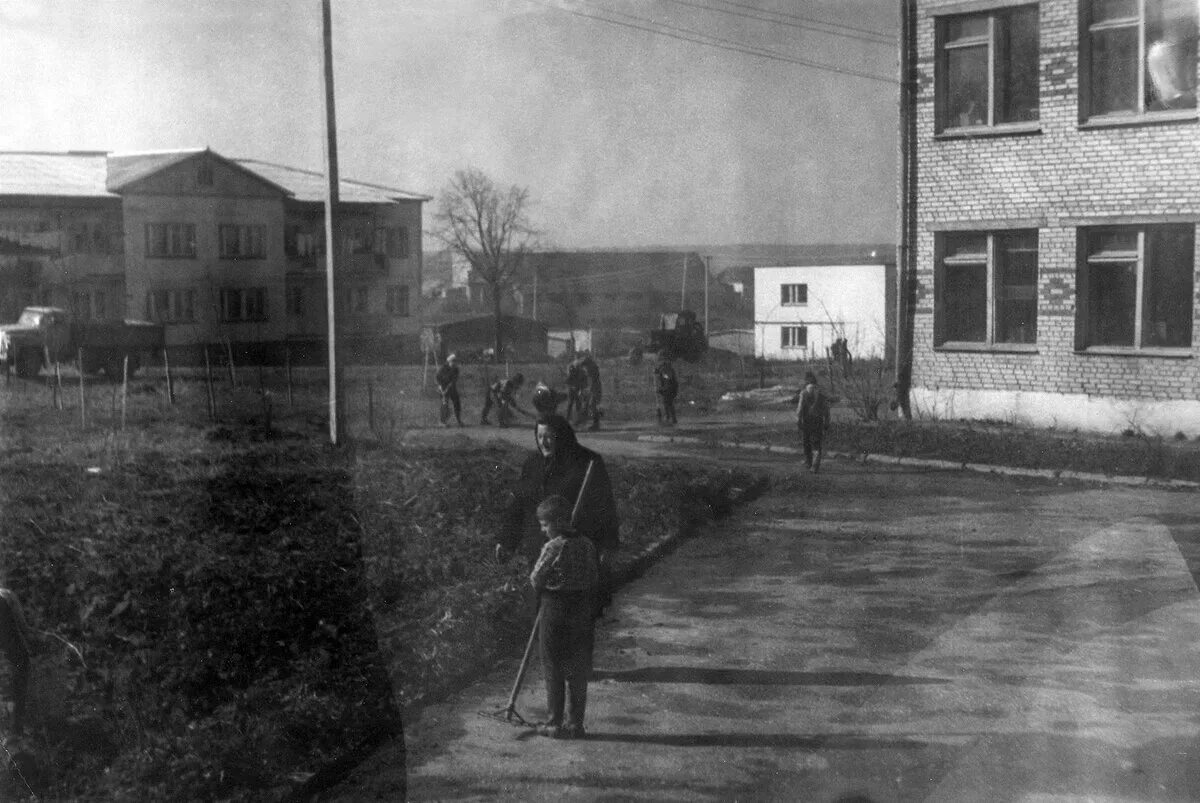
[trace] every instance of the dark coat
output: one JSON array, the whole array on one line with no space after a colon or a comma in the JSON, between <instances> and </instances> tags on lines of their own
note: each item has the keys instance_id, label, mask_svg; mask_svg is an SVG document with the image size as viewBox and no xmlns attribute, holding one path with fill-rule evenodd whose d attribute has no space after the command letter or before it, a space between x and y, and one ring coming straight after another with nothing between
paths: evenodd
<instances>
[{"instance_id":1,"label":"dark coat","mask_svg":"<svg viewBox=\"0 0 1200 803\"><path fill-rule=\"evenodd\" d=\"M556 432L556 452L549 461L538 451L528 457L522 467L520 476L505 513L498 543L510 551L518 551L532 562L538 555L545 540L536 517L536 508L541 501L552 495L561 495L574 506L590 461L593 465L591 478L575 524L577 532L591 539L601 554L615 552L619 544L619 520L611 483L604 461L597 453L580 445L569 422L560 415L549 415L539 421L548 425Z\"/></svg>"}]
</instances>

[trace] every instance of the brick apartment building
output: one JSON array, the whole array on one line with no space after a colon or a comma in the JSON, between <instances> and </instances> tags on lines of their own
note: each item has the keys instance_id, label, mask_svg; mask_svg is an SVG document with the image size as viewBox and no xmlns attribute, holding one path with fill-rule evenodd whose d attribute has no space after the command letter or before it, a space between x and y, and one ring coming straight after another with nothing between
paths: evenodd
<instances>
[{"instance_id":1,"label":"brick apartment building","mask_svg":"<svg viewBox=\"0 0 1200 803\"><path fill-rule=\"evenodd\" d=\"M1197 358L1200 308L1196 227L1200 219L1200 116L1197 112L1197 0L912 0L906 42L916 70L914 119L902 120L911 133L905 154L916 177L907 198L916 216L909 234L916 299L911 308L912 393L914 410L948 418L992 419L1089 430L1200 434L1200 362Z\"/></svg>"},{"instance_id":2,"label":"brick apartment building","mask_svg":"<svg viewBox=\"0 0 1200 803\"><path fill-rule=\"evenodd\" d=\"M0 319L13 320L23 306L35 303L61 306L86 319L140 318L163 322L173 360L198 361L202 344L229 342L243 360L279 360L286 344L295 360L323 357L326 326L324 204L324 175L254 160L232 160L207 149L128 154L98 152L0 153ZM415 308L421 296L421 206L429 197L344 179L339 187L340 267L346 278L340 306L349 346L376 359L419 355L419 323Z\"/></svg>"}]
</instances>

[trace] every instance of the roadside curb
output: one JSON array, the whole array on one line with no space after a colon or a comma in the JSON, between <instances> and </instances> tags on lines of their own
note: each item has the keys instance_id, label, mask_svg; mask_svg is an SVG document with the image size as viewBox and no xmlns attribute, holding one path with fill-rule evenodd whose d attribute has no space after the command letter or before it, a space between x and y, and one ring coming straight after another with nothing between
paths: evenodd
<instances>
[{"instance_id":1,"label":"roadside curb","mask_svg":"<svg viewBox=\"0 0 1200 803\"><path fill-rule=\"evenodd\" d=\"M1200 482L1122 475L1112 475L1051 469L1035 469L976 463L866 453L828 452L826 455L857 461L941 469L1049 479L1067 479L1088 482L1162 488L1180 490L1200 490ZM717 440L688 436L654 435L639 435L636 440L643 442L701 445L712 447L744 449L784 454L801 454L802 450L796 447L745 441Z\"/></svg>"}]
</instances>

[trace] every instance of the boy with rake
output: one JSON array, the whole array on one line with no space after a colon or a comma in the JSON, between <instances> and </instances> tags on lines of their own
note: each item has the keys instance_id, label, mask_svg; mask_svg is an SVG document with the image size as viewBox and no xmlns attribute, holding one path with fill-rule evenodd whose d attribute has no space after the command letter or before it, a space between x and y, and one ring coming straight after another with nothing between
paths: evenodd
<instances>
[{"instance_id":1,"label":"boy with rake","mask_svg":"<svg viewBox=\"0 0 1200 803\"><path fill-rule=\"evenodd\" d=\"M594 595L599 582L597 550L591 539L577 534L571 523L572 506L563 496L553 494L539 504L536 512L541 529L548 539L530 575L531 584L539 596L540 625L539 636L547 697L548 719L539 726L539 733L556 738L571 739L583 738L588 680L591 672L594 640Z\"/></svg>"}]
</instances>

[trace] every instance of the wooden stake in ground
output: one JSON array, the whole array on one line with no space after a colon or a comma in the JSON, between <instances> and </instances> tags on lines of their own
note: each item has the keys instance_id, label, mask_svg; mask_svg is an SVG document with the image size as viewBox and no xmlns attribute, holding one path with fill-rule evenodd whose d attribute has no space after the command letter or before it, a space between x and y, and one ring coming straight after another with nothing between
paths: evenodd
<instances>
[{"instance_id":1,"label":"wooden stake in ground","mask_svg":"<svg viewBox=\"0 0 1200 803\"><path fill-rule=\"evenodd\" d=\"M237 386L236 372L231 342L230 338L226 337L225 342L229 377L231 386Z\"/></svg>"},{"instance_id":2,"label":"wooden stake in ground","mask_svg":"<svg viewBox=\"0 0 1200 803\"><path fill-rule=\"evenodd\" d=\"M60 410L64 409L63 391L62 386L60 366L59 361L54 361L54 374L56 409Z\"/></svg>"},{"instance_id":3,"label":"wooden stake in ground","mask_svg":"<svg viewBox=\"0 0 1200 803\"><path fill-rule=\"evenodd\" d=\"M129 372L129 357L127 353L123 358L123 368L122 372L123 376L121 396L121 428L124 429L126 424L127 401Z\"/></svg>"},{"instance_id":4,"label":"wooden stake in ground","mask_svg":"<svg viewBox=\"0 0 1200 803\"><path fill-rule=\"evenodd\" d=\"M293 388L292 367L290 357L290 347L285 347L285 368L287 391L287 402L289 407L293 406Z\"/></svg>"},{"instance_id":5,"label":"wooden stake in ground","mask_svg":"<svg viewBox=\"0 0 1200 803\"><path fill-rule=\"evenodd\" d=\"M83 367L83 363L82 348L78 350L77 358L79 367L79 389L81 428L86 428L86 410L85 387L85 381Z\"/></svg>"},{"instance_id":6,"label":"wooden stake in ground","mask_svg":"<svg viewBox=\"0 0 1200 803\"><path fill-rule=\"evenodd\" d=\"M207 411L210 422L216 422L216 407L213 383L213 376L208 343L203 346L205 361L205 373L206 389Z\"/></svg>"},{"instance_id":7,"label":"wooden stake in ground","mask_svg":"<svg viewBox=\"0 0 1200 803\"><path fill-rule=\"evenodd\" d=\"M367 383L368 405L368 414L369 432L375 433L374 407L373 388L373 381L369 378Z\"/></svg>"},{"instance_id":8,"label":"wooden stake in ground","mask_svg":"<svg viewBox=\"0 0 1200 803\"><path fill-rule=\"evenodd\" d=\"M175 398L168 353L167 349L163 347L163 360L168 402L172 407L175 403Z\"/></svg>"}]
</instances>

